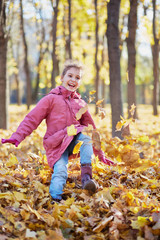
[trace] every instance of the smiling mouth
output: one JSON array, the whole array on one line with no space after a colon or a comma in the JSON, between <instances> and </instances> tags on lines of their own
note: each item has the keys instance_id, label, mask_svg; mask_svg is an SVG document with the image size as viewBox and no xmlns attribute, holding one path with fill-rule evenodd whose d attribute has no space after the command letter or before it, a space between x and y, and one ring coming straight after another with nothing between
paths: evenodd
<instances>
[{"instance_id":1,"label":"smiling mouth","mask_svg":"<svg viewBox=\"0 0 160 240\"><path fill-rule=\"evenodd\" d=\"M67 85L70 87L75 87L77 85L73 84L71 84L71 83Z\"/></svg>"}]
</instances>

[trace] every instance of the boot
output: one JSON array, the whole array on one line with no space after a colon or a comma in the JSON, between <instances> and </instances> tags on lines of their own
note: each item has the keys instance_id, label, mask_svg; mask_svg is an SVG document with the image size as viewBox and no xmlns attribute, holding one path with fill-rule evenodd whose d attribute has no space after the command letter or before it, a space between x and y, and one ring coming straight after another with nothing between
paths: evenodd
<instances>
[{"instance_id":1,"label":"boot","mask_svg":"<svg viewBox=\"0 0 160 240\"><path fill-rule=\"evenodd\" d=\"M82 188L89 191L93 193L95 193L97 188L96 186L96 182L95 184L94 180L92 180L92 166L89 164L84 164L82 165L81 166L81 176Z\"/></svg>"}]
</instances>

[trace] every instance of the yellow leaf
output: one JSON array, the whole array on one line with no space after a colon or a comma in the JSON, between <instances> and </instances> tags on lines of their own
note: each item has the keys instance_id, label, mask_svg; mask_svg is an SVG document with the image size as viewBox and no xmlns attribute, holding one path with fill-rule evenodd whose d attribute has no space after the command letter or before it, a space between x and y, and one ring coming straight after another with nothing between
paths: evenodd
<instances>
[{"instance_id":1,"label":"yellow leaf","mask_svg":"<svg viewBox=\"0 0 160 240\"><path fill-rule=\"evenodd\" d=\"M11 153L10 156L9 160L6 162L6 166L9 167L11 167L17 164L18 164L18 160L17 160L16 156Z\"/></svg>"},{"instance_id":2,"label":"yellow leaf","mask_svg":"<svg viewBox=\"0 0 160 240\"><path fill-rule=\"evenodd\" d=\"M89 101L87 102L91 103L95 98L94 96L89 96Z\"/></svg>"},{"instance_id":3,"label":"yellow leaf","mask_svg":"<svg viewBox=\"0 0 160 240\"><path fill-rule=\"evenodd\" d=\"M96 103L96 105L100 105L104 100L103 98L102 100L98 100Z\"/></svg>"},{"instance_id":4,"label":"yellow leaf","mask_svg":"<svg viewBox=\"0 0 160 240\"><path fill-rule=\"evenodd\" d=\"M88 106L86 103L85 107L80 108L80 109L76 114L76 118L77 120L81 119L82 115L88 110Z\"/></svg>"},{"instance_id":5,"label":"yellow leaf","mask_svg":"<svg viewBox=\"0 0 160 240\"><path fill-rule=\"evenodd\" d=\"M17 201L21 201L26 199L26 195L24 193L13 191L13 193Z\"/></svg>"},{"instance_id":6,"label":"yellow leaf","mask_svg":"<svg viewBox=\"0 0 160 240\"><path fill-rule=\"evenodd\" d=\"M155 139L151 139L151 145L153 146L157 144L157 141Z\"/></svg>"},{"instance_id":7,"label":"yellow leaf","mask_svg":"<svg viewBox=\"0 0 160 240\"><path fill-rule=\"evenodd\" d=\"M83 143L83 141L79 141L76 145L73 150L73 154L78 154L80 150L80 148Z\"/></svg>"},{"instance_id":8,"label":"yellow leaf","mask_svg":"<svg viewBox=\"0 0 160 240\"><path fill-rule=\"evenodd\" d=\"M14 199L13 198L13 194L12 193L8 191L9 192L1 193L0 194L0 199L4 198L10 200Z\"/></svg>"},{"instance_id":9,"label":"yellow leaf","mask_svg":"<svg viewBox=\"0 0 160 240\"><path fill-rule=\"evenodd\" d=\"M136 106L133 104L132 103L130 110L129 110L131 114L131 116L133 116L135 112Z\"/></svg>"},{"instance_id":10,"label":"yellow leaf","mask_svg":"<svg viewBox=\"0 0 160 240\"><path fill-rule=\"evenodd\" d=\"M60 229L52 230L49 229L48 231L48 235L50 235L46 238L49 239L60 240L64 240L63 234L62 233Z\"/></svg>"},{"instance_id":11,"label":"yellow leaf","mask_svg":"<svg viewBox=\"0 0 160 240\"><path fill-rule=\"evenodd\" d=\"M30 213L25 211L26 210L22 209L20 210L20 214L23 220L24 218L25 222L27 220L30 218Z\"/></svg>"},{"instance_id":12,"label":"yellow leaf","mask_svg":"<svg viewBox=\"0 0 160 240\"><path fill-rule=\"evenodd\" d=\"M69 207L75 202L75 199L73 198L69 198L65 201L65 205Z\"/></svg>"},{"instance_id":13,"label":"yellow leaf","mask_svg":"<svg viewBox=\"0 0 160 240\"><path fill-rule=\"evenodd\" d=\"M92 95L97 92L94 90L92 91L90 91L89 94Z\"/></svg>"},{"instance_id":14,"label":"yellow leaf","mask_svg":"<svg viewBox=\"0 0 160 240\"><path fill-rule=\"evenodd\" d=\"M130 211L134 213L135 214L136 214L140 211L140 207L130 207Z\"/></svg>"},{"instance_id":15,"label":"yellow leaf","mask_svg":"<svg viewBox=\"0 0 160 240\"><path fill-rule=\"evenodd\" d=\"M120 131L123 125L123 123L124 122L121 121L117 122L116 127L116 131Z\"/></svg>"},{"instance_id":16,"label":"yellow leaf","mask_svg":"<svg viewBox=\"0 0 160 240\"><path fill-rule=\"evenodd\" d=\"M77 134L77 130L74 125L70 125L72 126L67 127L67 132L68 136L72 136Z\"/></svg>"},{"instance_id":17,"label":"yellow leaf","mask_svg":"<svg viewBox=\"0 0 160 240\"><path fill-rule=\"evenodd\" d=\"M132 221L131 225L133 229L139 229L139 230L146 225L147 225L151 222L149 221L153 221L152 220L151 216L150 218L138 216L137 220L136 221L132 220L130 221Z\"/></svg>"},{"instance_id":18,"label":"yellow leaf","mask_svg":"<svg viewBox=\"0 0 160 240\"><path fill-rule=\"evenodd\" d=\"M30 212L35 214L35 216L39 219L44 219L42 217L37 210L33 209L28 205L24 205L23 203L22 207L26 210Z\"/></svg>"},{"instance_id":19,"label":"yellow leaf","mask_svg":"<svg viewBox=\"0 0 160 240\"><path fill-rule=\"evenodd\" d=\"M149 137L147 136L142 136L138 138L137 139L137 140L145 143L149 142Z\"/></svg>"}]
</instances>

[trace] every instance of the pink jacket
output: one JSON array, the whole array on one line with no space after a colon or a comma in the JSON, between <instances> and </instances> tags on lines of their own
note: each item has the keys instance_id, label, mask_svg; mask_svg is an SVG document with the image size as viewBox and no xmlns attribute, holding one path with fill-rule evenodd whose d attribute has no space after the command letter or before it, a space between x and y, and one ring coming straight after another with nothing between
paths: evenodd
<instances>
[{"instance_id":1,"label":"pink jacket","mask_svg":"<svg viewBox=\"0 0 160 240\"><path fill-rule=\"evenodd\" d=\"M41 99L33 110L28 113L17 129L17 131L10 136L20 142L24 140L26 136L30 135L38 126L44 118L46 120L47 128L43 141L44 148L45 148L49 166L52 168L55 163L61 156L73 139L74 136L68 136L67 131L67 127L73 124L77 130L77 134L83 130L86 125L90 124L95 128L94 122L89 112L87 111L83 114L80 120L76 120L76 114L80 109L86 105L85 101L83 101L78 93L74 92L74 93L69 91L62 86L52 89L50 93Z\"/></svg>"}]
</instances>

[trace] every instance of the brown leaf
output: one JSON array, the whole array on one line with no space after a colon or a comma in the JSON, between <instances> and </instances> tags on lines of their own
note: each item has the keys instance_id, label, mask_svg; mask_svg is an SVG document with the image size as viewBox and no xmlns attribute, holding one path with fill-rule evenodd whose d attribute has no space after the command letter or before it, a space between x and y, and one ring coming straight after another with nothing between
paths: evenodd
<instances>
[{"instance_id":1,"label":"brown leaf","mask_svg":"<svg viewBox=\"0 0 160 240\"><path fill-rule=\"evenodd\" d=\"M152 233L152 229L146 225L144 226L145 240L154 240L155 239Z\"/></svg>"},{"instance_id":2,"label":"brown leaf","mask_svg":"<svg viewBox=\"0 0 160 240\"><path fill-rule=\"evenodd\" d=\"M129 137L130 135L130 131L129 124L125 126L122 128L122 135L121 133L122 137Z\"/></svg>"},{"instance_id":3,"label":"brown leaf","mask_svg":"<svg viewBox=\"0 0 160 240\"><path fill-rule=\"evenodd\" d=\"M101 149L101 145L100 136L98 132L99 131L94 130L92 133L92 136L93 146L96 150L100 150Z\"/></svg>"},{"instance_id":4,"label":"brown leaf","mask_svg":"<svg viewBox=\"0 0 160 240\"><path fill-rule=\"evenodd\" d=\"M99 109L100 113L99 111L99 116L101 119L101 120L105 118L106 114L105 110L102 108Z\"/></svg>"},{"instance_id":5,"label":"brown leaf","mask_svg":"<svg viewBox=\"0 0 160 240\"><path fill-rule=\"evenodd\" d=\"M111 217L105 218L93 229L93 232L100 232L107 226L110 221L112 221L113 217L114 216L109 216Z\"/></svg>"}]
</instances>

